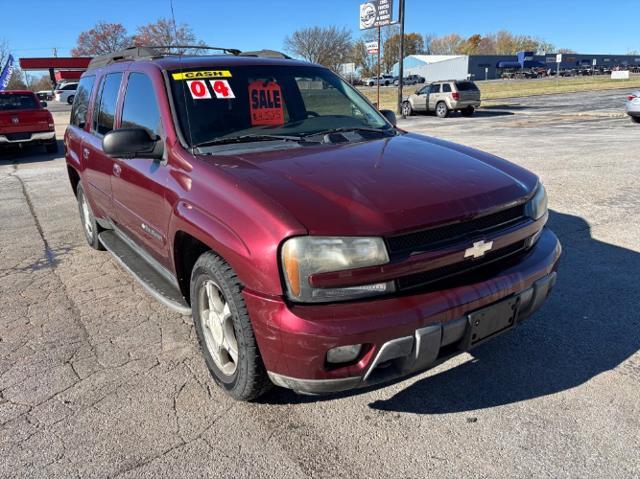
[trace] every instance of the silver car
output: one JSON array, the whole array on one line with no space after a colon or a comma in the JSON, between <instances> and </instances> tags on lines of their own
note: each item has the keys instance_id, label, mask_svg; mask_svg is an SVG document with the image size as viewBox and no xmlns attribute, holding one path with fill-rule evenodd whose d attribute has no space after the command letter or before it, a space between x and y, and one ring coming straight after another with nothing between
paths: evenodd
<instances>
[{"instance_id":1,"label":"silver car","mask_svg":"<svg viewBox=\"0 0 640 479\"><path fill-rule=\"evenodd\" d=\"M627 99L626 108L626 112L635 123L640 123L640 91L637 91L628 95Z\"/></svg>"},{"instance_id":2,"label":"silver car","mask_svg":"<svg viewBox=\"0 0 640 479\"><path fill-rule=\"evenodd\" d=\"M443 118L447 117L451 111L459 111L464 116L468 117L472 116L481 103L481 95L480 91L474 82L466 80L447 80L430 83L419 89L413 94L403 100L402 107L402 112L404 116L409 116L416 112L428 112L433 111L438 117Z\"/></svg>"}]
</instances>

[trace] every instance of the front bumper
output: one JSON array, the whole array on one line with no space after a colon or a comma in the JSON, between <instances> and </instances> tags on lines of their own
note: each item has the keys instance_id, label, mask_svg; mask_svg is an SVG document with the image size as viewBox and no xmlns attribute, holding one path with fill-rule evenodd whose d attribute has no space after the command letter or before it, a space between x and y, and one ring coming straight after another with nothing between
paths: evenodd
<instances>
[{"instance_id":1,"label":"front bumper","mask_svg":"<svg viewBox=\"0 0 640 479\"><path fill-rule=\"evenodd\" d=\"M279 299L266 298L245 290L244 295L263 360L273 383L302 393L311 394L330 393L368 386L422 371L458 353L466 351L480 343L471 339L475 312L502 301L517 302L518 306L510 324L485 339L511 329L538 310L555 283L557 263L562 249L554 233L545 228L536 244L519 263L483 281L443 290L403 296L340 304L292 306ZM338 367L328 365L325 360L327 351L332 347L364 343L364 352L356 363Z\"/></svg>"},{"instance_id":2,"label":"front bumper","mask_svg":"<svg viewBox=\"0 0 640 479\"><path fill-rule=\"evenodd\" d=\"M17 139L11 139L6 135L0 135L0 144L14 144L27 143L46 142L55 140L55 131L48 131L46 132L36 132L28 134L28 136L20 137Z\"/></svg>"}]
</instances>

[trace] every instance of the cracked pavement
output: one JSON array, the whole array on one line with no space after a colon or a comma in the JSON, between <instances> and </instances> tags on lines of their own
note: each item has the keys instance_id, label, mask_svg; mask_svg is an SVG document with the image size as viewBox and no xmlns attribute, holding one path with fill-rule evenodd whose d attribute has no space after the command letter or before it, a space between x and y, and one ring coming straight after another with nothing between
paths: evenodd
<instances>
[{"instance_id":1,"label":"cracked pavement","mask_svg":"<svg viewBox=\"0 0 640 479\"><path fill-rule=\"evenodd\" d=\"M635 477L640 469L640 312L640 187L640 127L617 115L624 91L524 99L483 110L472 119L419 116L401 122L405 128L478 147L507 158L538 173L550 194L551 224L565 247L556 288L542 310L523 326L423 374L382 387L328 398L303 397L278 389L256 404L235 403L220 392L211 380L199 352L192 322L154 301L107 253L90 250L82 235L75 201L67 180L64 159L33 151L1 153L0 167L0 477L437 477ZM55 114L60 138L69 112L59 107ZM552 114L561 107L563 116Z\"/></svg>"}]
</instances>

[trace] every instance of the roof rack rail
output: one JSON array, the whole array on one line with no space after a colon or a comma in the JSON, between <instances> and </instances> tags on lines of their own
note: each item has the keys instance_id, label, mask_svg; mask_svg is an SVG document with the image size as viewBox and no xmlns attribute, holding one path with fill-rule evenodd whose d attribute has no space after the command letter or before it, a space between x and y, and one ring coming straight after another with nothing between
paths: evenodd
<instances>
[{"instance_id":1,"label":"roof rack rail","mask_svg":"<svg viewBox=\"0 0 640 479\"><path fill-rule=\"evenodd\" d=\"M99 68L119 61L134 60L163 57L172 54L167 51L174 50L217 50L237 56L242 53L240 50L220 47L214 47L203 45L160 45L158 46L132 46L119 51L106 54L94 57L89 64L87 68Z\"/></svg>"},{"instance_id":2,"label":"roof rack rail","mask_svg":"<svg viewBox=\"0 0 640 479\"><path fill-rule=\"evenodd\" d=\"M238 54L241 56L264 57L267 58L274 58L291 59L291 57L281 52L273 50L262 49L257 51L244 51Z\"/></svg>"}]
</instances>

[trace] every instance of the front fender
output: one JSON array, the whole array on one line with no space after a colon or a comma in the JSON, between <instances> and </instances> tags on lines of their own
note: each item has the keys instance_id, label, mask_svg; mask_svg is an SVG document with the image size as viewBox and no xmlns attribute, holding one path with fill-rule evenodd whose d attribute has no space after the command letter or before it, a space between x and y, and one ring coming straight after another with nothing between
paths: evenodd
<instances>
[{"instance_id":1,"label":"front fender","mask_svg":"<svg viewBox=\"0 0 640 479\"><path fill-rule=\"evenodd\" d=\"M233 269L242 283L251 290L268 294L278 295L282 294L282 289L277 262L277 244L272 245L267 241L250 247L232 227L219 218L199 207L185 200L181 200L176 203L172 217L169 231L174 235L171 247L171 255L175 260L175 237L180 232L186 233L201 242L226 261Z\"/></svg>"}]
</instances>

